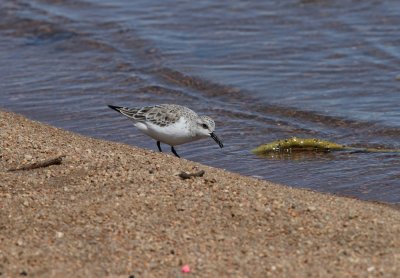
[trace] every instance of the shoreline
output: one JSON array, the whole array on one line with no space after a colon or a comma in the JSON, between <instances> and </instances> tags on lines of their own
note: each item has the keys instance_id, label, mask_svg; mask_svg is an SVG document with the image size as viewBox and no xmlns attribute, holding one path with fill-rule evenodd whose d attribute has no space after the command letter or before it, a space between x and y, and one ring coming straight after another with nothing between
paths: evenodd
<instances>
[{"instance_id":1,"label":"shoreline","mask_svg":"<svg viewBox=\"0 0 400 278\"><path fill-rule=\"evenodd\" d=\"M0 111L1 144L0 173L2 183L0 187L0 243L0 274L13 277L26 273L30 276L85 277L97 276L128 277L163 277L193 275L200 277L283 277L397 277L400 273L400 210L395 206L288 187L176 158L171 155L86 137L30 120L18 114ZM61 164L25 171L7 171L22 165L55 158L65 154ZM183 180L177 175L182 171L193 172L204 170L206 175ZM189 263L191 274L180 274L180 267Z\"/></svg>"}]
</instances>

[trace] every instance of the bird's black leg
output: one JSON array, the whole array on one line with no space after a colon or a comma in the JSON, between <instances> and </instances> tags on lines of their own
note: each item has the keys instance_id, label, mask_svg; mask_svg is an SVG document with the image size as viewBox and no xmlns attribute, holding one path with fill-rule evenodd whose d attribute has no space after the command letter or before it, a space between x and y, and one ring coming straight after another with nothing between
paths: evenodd
<instances>
[{"instance_id":1,"label":"bird's black leg","mask_svg":"<svg viewBox=\"0 0 400 278\"><path fill-rule=\"evenodd\" d=\"M160 141L157 141L157 145L160 152L162 152L161 146L160 145Z\"/></svg>"},{"instance_id":2,"label":"bird's black leg","mask_svg":"<svg viewBox=\"0 0 400 278\"><path fill-rule=\"evenodd\" d=\"M171 146L171 150L174 155L179 158L180 158L180 157L175 150L173 146Z\"/></svg>"}]
</instances>

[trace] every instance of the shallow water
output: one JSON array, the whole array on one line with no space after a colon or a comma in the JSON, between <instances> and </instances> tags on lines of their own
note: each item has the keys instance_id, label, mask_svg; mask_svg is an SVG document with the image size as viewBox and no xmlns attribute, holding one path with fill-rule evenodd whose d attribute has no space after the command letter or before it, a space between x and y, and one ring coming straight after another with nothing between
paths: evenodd
<instances>
[{"instance_id":1,"label":"shallow water","mask_svg":"<svg viewBox=\"0 0 400 278\"><path fill-rule=\"evenodd\" d=\"M298 187L304 187L363 199L400 203L400 153L339 153L262 157L254 156L249 150L262 143L292 136L320 138L351 146L364 147L400 148L400 38L398 34L400 23L400 5L395 1L313 1L196 1L100 1L19 0L0 2L0 106L50 124L87 135L157 150L155 143L136 131L129 121L107 108L106 104L138 106L160 103L175 103L189 106L200 113L216 118L218 135L223 139L225 146L222 150L210 139L176 147L178 152L184 158L233 171Z\"/></svg>"}]
</instances>

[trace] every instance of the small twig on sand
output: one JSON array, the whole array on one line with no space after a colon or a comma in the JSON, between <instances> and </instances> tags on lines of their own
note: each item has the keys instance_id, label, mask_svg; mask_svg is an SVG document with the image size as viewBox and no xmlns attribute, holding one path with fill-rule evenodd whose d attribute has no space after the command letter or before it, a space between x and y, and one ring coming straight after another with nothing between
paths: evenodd
<instances>
[{"instance_id":1,"label":"small twig on sand","mask_svg":"<svg viewBox=\"0 0 400 278\"><path fill-rule=\"evenodd\" d=\"M179 175L182 179L188 179L192 177L202 177L205 173L204 169L194 173L187 173L182 171Z\"/></svg>"},{"instance_id":2,"label":"small twig on sand","mask_svg":"<svg viewBox=\"0 0 400 278\"><path fill-rule=\"evenodd\" d=\"M59 156L59 157L42 161L37 162L30 164L21 166L21 167L10 169L7 171L12 171L29 170L46 167L53 165L59 165L62 163L62 159L66 156L64 155Z\"/></svg>"}]
</instances>

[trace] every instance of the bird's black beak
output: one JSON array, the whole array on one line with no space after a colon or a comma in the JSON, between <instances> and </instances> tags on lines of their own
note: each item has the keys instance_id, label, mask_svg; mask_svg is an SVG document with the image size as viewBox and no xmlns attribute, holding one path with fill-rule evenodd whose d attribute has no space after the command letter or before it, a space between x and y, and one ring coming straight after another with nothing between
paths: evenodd
<instances>
[{"instance_id":1,"label":"bird's black beak","mask_svg":"<svg viewBox=\"0 0 400 278\"><path fill-rule=\"evenodd\" d=\"M214 132L210 133L211 138L221 147L219 148L223 148L223 144Z\"/></svg>"}]
</instances>

